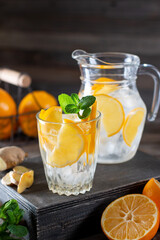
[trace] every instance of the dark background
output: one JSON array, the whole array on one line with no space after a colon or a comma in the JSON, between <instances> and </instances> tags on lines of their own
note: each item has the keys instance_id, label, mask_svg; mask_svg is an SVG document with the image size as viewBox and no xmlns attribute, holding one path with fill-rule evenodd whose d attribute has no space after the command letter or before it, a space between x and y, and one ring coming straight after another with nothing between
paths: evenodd
<instances>
[{"instance_id":1,"label":"dark background","mask_svg":"<svg viewBox=\"0 0 160 240\"><path fill-rule=\"evenodd\" d=\"M79 75L80 75L78 67L75 61L71 57L72 51L78 48L89 52L114 51L126 52L139 55L142 62L153 64L160 69L160 0L61 0L0 0L0 66L7 66L13 69L30 74L33 80L33 89L49 89L57 95L60 91L78 91L80 84ZM143 98L147 99L148 104L151 104L152 90L153 84L151 79L144 78L138 81L138 85ZM145 88L146 94L142 94Z\"/></svg>"}]
</instances>

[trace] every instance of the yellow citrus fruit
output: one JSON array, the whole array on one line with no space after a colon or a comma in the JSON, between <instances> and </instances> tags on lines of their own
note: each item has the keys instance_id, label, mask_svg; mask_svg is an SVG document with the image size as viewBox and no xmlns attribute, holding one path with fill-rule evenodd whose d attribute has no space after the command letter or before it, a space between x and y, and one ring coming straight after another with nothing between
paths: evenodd
<instances>
[{"instance_id":1,"label":"yellow citrus fruit","mask_svg":"<svg viewBox=\"0 0 160 240\"><path fill-rule=\"evenodd\" d=\"M75 124L74 125L72 120L64 119L64 123L61 128L58 135L57 142L56 146L50 155L48 159L48 164L54 167L60 168L64 167L68 165L71 165L79 160L79 159L84 152L85 146L85 139L83 131Z\"/></svg>"},{"instance_id":2,"label":"yellow citrus fruit","mask_svg":"<svg viewBox=\"0 0 160 240\"><path fill-rule=\"evenodd\" d=\"M57 137L59 132L60 127L61 129L62 117L62 108L58 106L53 106L46 110L42 109L39 114L39 118L45 121L46 122L39 122L39 138L40 144L42 148L46 147L46 149L52 151L54 148L57 141Z\"/></svg>"},{"instance_id":3,"label":"yellow citrus fruit","mask_svg":"<svg viewBox=\"0 0 160 240\"><path fill-rule=\"evenodd\" d=\"M39 117L43 120L50 122L54 122L57 123L62 122L62 108L59 106L55 106L51 107L46 110L42 109L40 113L40 116Z\"/></svg>"},{"instance_id":4,"label":"yellow citrus fruit","mask_svg":"<svg viewBox=\"0 0 160 240\"><path fill-rule=\"evenodd\" d=\"M90 134L87 136L90 138L89 141L89 146L88 153L90 154L95 152L95 148L96 134L96 121L92 121L91 123L90 121L90 126L91 126L90 130ZM97 110L97 101L95 101L95 102L92 106L91 115L90 113L89 120L92 120L96 118Z\"/></svg>"},{"instance_id":5,"label":"yellow citrus fruit","mask_svg":"<svg viewBox=\"0 0 160 240\"><path fill-rule=\"evenodd\" d=\"M92 163L92 161L89 161L89 154L94 154L95 150L96 133L96 121L91 121L90 123L90 120L92 120L96 118L97 110L97 101L95 101L91 108L91 113L87 119L82 119L82 123L78 124L78 125L82 130L84 133L85 138L86 140L85 144L85 148L87 163Z\"/></svg>"},{"instance_id":6,"label":"yellow citrus fruit","mask_svg":"<svg viewBox=\"0 0 160 240\"><path fill-rule=\"evenodd\" d=\"M45 91L35 91L33 92L28 94L24 97L20 103L18 110L18 113L23 115L19 116L19 121L22 131L27 135L31 137L36 137L37 135L37 130L36 113L37 112L42 109L45 109L58 104L57 101L54 96L53 96Z\"/></svg>"},{"instance_id":7,"label":"yellow citrus fruit","mask_svg":"<svg viewBox=\"0 0 160 240\"><path fill-rule=\"evenodd\" d=\"M16 118L10 116L13 116L17 114L17 109L16 104L14 100L10 94L6 91L1 88L0 89L0 140L9 138L13 130L13 133L16 127ZM5 117L7 118L2 118Z\"/></svg>"},{"instance_id":8,"label":"yellow citrus fruit","mask_svg":"<svg viewBox=\"0 0 160 240\"><path fill-rule=\"evenodd\" d=\"M102 121L105 129L107 133L108 137L110 137L114 135L120 131L123 125L125 119L125 115L122 104L117 100L117 99L105 94L98 94L94 95L96 96L98 110L102 113Z\"/></svg>"},{"instance_id":9,"label":"yellow citrus fruit","mask_svg":"<svg viewBox=\"0 0 160 240\"><path fill-rule=\"evenodd\" d=\"M143 120L145 115L145 112L144 108L139 107L134 109L128 114L123 127L123 136L125 143L129 146L131 146L137 134L139 126L140 126Z\"/></svg>"},{"instance_id":10,"label":"yellow citrus fruit","mask_svg":"<svg viewBox=\"0 0 160 240\"><path fill-rule=\"evenodd\" d=\"M149 198L141 194L131 194L120 198L112 202L104 211L102 215L101 222L102 229L105 235L111 240L150 240L154 237L158 230L159 224L159 213L156 204Z\"/></svg>"},{"instance_id":11,"label":"yellow citrus fruit","mask_svg":"<svg viewBox=\"0 0 160 240\"><path fill-rule=\"evenodd\" d=\"M80 124L79 123L79 127L84 131L86 138L86 153L88 157L88 154L90 154L94 153L95 149L96 132L96 121L87 122L96 118L97 110L97 101L95 101L95 102L92 106L91 113L87 119L83 119L82 122L84 123ZM86 124L85 122L86 120Z\"/></svg>"},{"instance_id":12,"label":"yellow citrus fruit","mask_svg":"<svg viewBox=\"0 0 160 240\"><path fill-rule=\"evenodd\" d=\"M158 208L160 214L160 182L153 178L151 178L146 184L144 187L143 192L143 194L147 196L156 203L156 204Z\"/></svg>"},{"instance_id":13,"label":"yellow citrus fruit","mask_svg":"<svg viewBox=\"0 0 160 240\"><path fill-rule=\"evenodd\" d=\"M103 77L96 79L96 81L94 82L98 82L100 83L96 83L92 86L93 95L98 94L108 94L118 89L118 85L117 84L110 84L108 83L112 82L114 83L115 81L115 80L108 78Z\"/></svg>"}]
</instances>

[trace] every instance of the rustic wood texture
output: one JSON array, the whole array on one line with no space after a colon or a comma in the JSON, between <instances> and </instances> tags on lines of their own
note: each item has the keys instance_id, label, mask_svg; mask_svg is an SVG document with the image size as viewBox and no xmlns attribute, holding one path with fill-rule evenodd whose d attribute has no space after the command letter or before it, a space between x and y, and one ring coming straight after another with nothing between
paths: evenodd
<instances>
[{"instance_id":1,"label":"rustic wood texture","mask_svg":"<svg viewBox=\"0 0 160 240\"><path fill-rule=\"evenodd\" d=\"M34 81L39 83L44 81L57 82L66 82L79 83L79 71L74 60L71 59L71 53L74 49L79 48L92 52L105 51L115 51L128 52L138 54L141 58L142 62L148 62L155 65L160 68L160 10L160 0L155 0L151 1L147 0L124 0L120 1L116 0L76 0L78 1L70 0L69 1L61 0L57 1L53 0L37 0L33 1L29 0L0 0L0 66L8 66L16 70L27 72L33 77Z\"/></svg>"}]
</instances>

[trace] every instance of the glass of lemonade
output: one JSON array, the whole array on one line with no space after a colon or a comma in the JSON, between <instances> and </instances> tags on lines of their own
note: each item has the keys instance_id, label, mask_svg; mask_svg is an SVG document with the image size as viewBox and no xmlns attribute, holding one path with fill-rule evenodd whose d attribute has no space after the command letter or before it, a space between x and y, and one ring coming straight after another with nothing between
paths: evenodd
<instances>
[{"instance_id":1,"label":"glass of lemonade","mask_svg":"<svg viewBox=\"0 0 160 240\"><path fill-rule=\"evenodd\" d=\"M39 145L44 167L46 178L48 185L49 189L54 193L58 193L60 195L64 194L68 196L71 195L77 195L81 192L83 194L91 189L96 168L98 151L97 152L99 134L100 124L100 112L97 112L95 118L91 120L80 120L76 114L62 114L62 122L55 122L45 121L40 118L40 113L37 114Z\"/></svg>"}]
</instances>

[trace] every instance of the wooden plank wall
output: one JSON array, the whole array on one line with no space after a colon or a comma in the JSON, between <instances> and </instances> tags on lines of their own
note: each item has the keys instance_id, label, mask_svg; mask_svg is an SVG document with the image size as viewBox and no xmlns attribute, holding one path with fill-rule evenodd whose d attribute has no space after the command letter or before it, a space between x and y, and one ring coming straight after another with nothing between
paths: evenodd
<instances>
[{"instance_id":1,"label":"wooden plank wall","mask_svg":"<svg viewBox=\"0 0 160 240\"><path fill-rule=\"evenodd\" d=\"M78 48L91 52L106 51L120 51L138 54L143 61L153 64L160 68L160 0L65 0L0 0L0 66L7 66L30 74L34 80L34 83L51 83L68 84L70 83L79 84L79 70L75 62L71 57L72 51Z\"/></svg>"}]
</instances>

